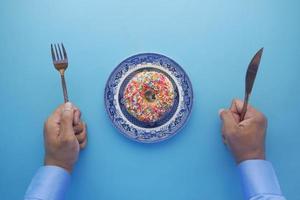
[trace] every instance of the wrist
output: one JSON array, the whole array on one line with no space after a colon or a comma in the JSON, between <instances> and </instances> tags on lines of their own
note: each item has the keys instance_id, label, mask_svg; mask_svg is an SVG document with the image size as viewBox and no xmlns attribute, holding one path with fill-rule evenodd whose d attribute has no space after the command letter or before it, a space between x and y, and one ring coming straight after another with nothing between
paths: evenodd
<instances>
[{"instance_id":1,"label":"wrist","mask_svg":"<svg viewBox=\"0 0 300 200\"><path fill-rule=\"evenodd\" d=\"M244 161L249 160L264 160L266 159L265 154L263 151L262 152L248 153L244 155L235 157L236 164L239 164Z\"/></svg>"},{"instance_id":2,"label":"wrist","mask_svg":"<svg viewBox=\"0 0 300 200\"><path fill-rule=\"evenodd\" d=\"M72 172L73 168L73 166L57 160L51 158L47 158L47 156L44 161L44 165L47 166L56 166L62 168L70 173Z\"/></svg>"}]
</instances>

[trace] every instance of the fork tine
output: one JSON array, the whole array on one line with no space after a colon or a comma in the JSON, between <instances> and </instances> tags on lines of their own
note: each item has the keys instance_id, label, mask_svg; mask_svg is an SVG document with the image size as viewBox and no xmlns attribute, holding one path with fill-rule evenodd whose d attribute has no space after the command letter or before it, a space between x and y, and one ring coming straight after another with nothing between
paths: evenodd
<instances>
[{"instance_id":1,"label":"fork tine","mask_svg":"<svg viewBox=\"0 0 300 200\"><path fill-rule=\"evenodd\" d=\"M54 55L53 45L51 43L51 48L52 60L55 61L56 61L55 54Z\"/></svg>"},{"instance_id":2,"label":"fork tine","mask_svg":"<svg viewBox=\"0 0 300 200\"><path fill-rule=\"evenodd\" d=\"M62 56L61 48L59 44L57 44L59 50L60 58L63 59L65 58Z\"/></svg>"},{"instance_id":3,"label":"fork tine","mask_svg":"<svg viewBox=\"0 0 300 200\"><path fill-rule=\"evenodd\" d=\"M63 43L61 43L62 48L64 56L64 59L68 59L67 56L66 50L65 49Z\"/></svg>"},{"instance_id":4,"label":"fork tine","mask_svg":"<svg viewBox=\"0 0 300 200\"><path fill-rule=\"evenodd\" d=\"M57 60L60 60L60 58L58 54L57 46L58 45L54 44L56 56Z\"/></svg>"}]
</instances>

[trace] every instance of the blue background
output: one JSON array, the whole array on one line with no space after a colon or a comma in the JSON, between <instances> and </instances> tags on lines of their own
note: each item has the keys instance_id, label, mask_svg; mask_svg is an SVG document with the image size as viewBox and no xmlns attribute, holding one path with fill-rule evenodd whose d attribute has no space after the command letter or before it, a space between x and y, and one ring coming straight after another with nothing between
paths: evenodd
<instances>
[{"instance_id":1,"label":"blue background","mask_svg":"<svg viewBox=\"0 0 300 200\"><path fill-rule=\"evenodd\" d=\"M50 54L50 42L64 42L69 55L69 66L66 76L70 99L82 109L84 120L88 123L89 144L81 154L80 159L72 176L72 184L66 199L144 200L194 200L199 199L222 200L234 200L242 199L241 187L234 162L228 151L221 142L218 109L229 106L232 98L243 98L244 90L244 77L247 65L254 54L260 47L265 47L263 58L250 102L267 115L269 120L267 143L267 158L273 162L284 193L288 199L299 199L300 165L299 153L300 149L299 119L300 89L299 69L300 53L300 1L253 0L249 1L229 0L191 0L187 1L177 0L113 0L107 1L85 0L1 0L0 5L0 111L1 135L0 150L0 192L2 200L22 199L27 186L38 168L43 162L43 123L52 110L63 101L59 74L53 67ZM156 52L166 55L178 62L189 75L193 84L195 96L193 113L185 129L172 139L162 143L150 145L129 141L114 129L104 109L103 96L105 83L110 73L118 63L127 57L141 52Z\"/></svg>"}]
</instances>

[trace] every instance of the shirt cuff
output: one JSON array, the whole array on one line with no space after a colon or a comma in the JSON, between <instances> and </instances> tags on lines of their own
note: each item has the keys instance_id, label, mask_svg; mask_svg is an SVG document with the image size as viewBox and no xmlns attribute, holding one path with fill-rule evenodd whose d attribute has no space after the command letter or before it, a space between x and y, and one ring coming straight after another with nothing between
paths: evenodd
<instances>
[{"instance_id":1,"label":"shirt cuff","mask_svg":"<svg viewBox=\"0 0 300 200\"><path fill-rule=\"evenodd\" d=\"M55 166L42 166L38 171L32 180L29 186L25 195L25 199L32 199L55 200L62 200L70 183L70 179L71 179L70 175L67 171L62 168Z\"/></svg>"},{"instance_id":2,"label":"shirt cuff","mask_svg":"<svg viewBox=\"0 0 300 200\"><path fill-rule=\"evenodd\" d=\"M264 194L277 195L282 195L282 194L277 178L276 174L270 162L263 160L248 160L241 162L238 166L238 168L242 182L243 187L245 196L246 199L250 199L252 197L256 195Z\"/></svg>"}]
</instances>

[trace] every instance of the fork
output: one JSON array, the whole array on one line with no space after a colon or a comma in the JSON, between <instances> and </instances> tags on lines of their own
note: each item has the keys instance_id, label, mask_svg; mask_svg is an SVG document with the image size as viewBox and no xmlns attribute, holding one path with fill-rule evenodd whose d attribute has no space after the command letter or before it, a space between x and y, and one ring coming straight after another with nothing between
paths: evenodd
<instances>
[{"instance_id":1,"label":"fork","mask_svg":"<svg viewBox=\"0 0 300 200\"><path fill-rule=\"evenodd\" d=\"M66 51L62 42L61 45L57 44L51 44L51 51L53 63L55 67L59 72L61 76L61 80L63 91L64 101L65 103L69 101L68 98L68 96L66 84L64 74L68 66L68 59Z\"/></svg>"}]
</instances>

